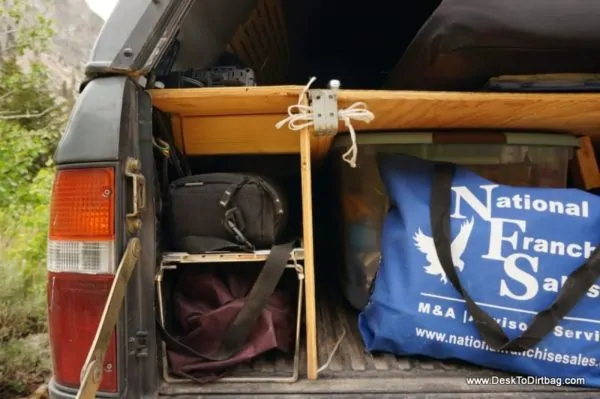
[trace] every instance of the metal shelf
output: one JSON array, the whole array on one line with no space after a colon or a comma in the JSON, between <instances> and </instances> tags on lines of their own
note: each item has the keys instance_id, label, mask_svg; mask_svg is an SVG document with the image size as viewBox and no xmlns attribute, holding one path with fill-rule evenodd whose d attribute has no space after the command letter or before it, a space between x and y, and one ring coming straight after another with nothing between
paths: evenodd
<instances>
[{"instance_id":1,"label":"metal shelf","mask_svg":"<svg viewBox=\"0 0 600 399\"><path fill-rule=\"evenodd\" d=\"M182 252L169 252L163 253L161 264L164 266L178 264L201 263L222 263L245 262L265 262L270 254L270 250L261 250L253 252L216 252L197 254L193 254ZM298 261L304 260L304 248L295 248L290 255L290 261L294 263Z\"/></svg>"},{"instance_id":2,"label":"metal shelf","mask_svg":"<svg viewBox=\"0 0 600 399\"><path fill-rule=\"evenodd\" d=\"M270 249L248 253L222 252L198 254L192 254L179 252L163 253L160 269L155 277L155 281L158 298L158 307L160 322L164 327L166 317L165 298L163 287L165 273L172 272L181 264L245 262L256 262L265 261L270 253ZM304 286L305 280L304 265L299 262L304 261L304 248L296 248L291 252L286 269L294 269L298 280L298 286L294 354L290 376L275 375L271 376L262 376L248 375L242 370L229 377L222 378L217 382L224 383L266 382L291 383L298 381L300 366L300 337L304 294L305 290ZM161 362L163 379L168 383L175 384L190 383L191 380L171 375L169 367L166 344L161 339Z\"/></svg>"}]
</instances>

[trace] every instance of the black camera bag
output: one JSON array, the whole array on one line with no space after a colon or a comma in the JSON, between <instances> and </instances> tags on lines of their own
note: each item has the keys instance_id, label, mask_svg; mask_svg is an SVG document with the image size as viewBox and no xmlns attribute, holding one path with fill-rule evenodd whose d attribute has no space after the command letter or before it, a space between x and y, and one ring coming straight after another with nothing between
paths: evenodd
<instances>
[{"instance_id":1,"label":"black camera bag","mask_svg":"<svg viewBox=\"0 0 600 399\"><path fill-rule=\"evenodd\" d=\"M191 253L234 250L251 251L270 248L278 242L285 228L288 217L287 202L281 189L274 183L263 177L256 175L221 173L212 173L183 177L172 182L169 187L167 210L167 218L169 225L171 245L173 250Z\"/></svg>"}]
</instances>

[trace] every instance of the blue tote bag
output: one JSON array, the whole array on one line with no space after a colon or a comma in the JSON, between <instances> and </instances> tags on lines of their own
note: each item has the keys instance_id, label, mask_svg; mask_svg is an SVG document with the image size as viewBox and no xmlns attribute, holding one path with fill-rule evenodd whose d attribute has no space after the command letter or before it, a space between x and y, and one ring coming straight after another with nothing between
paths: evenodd
<instances>
[{"instance_id":1,"label":"blue tote bag","mask_svg":"<svg viewBox=\"0 0 600 399\"><path fill-rule=\"evenodd\" d=\"M368 304L359 316L359 327L366 349L371 352L385 352L401 355L423 355L441 359L458 359L482 366L530 376L560 378L583 377L587 386L600 386L600 253L596 246L600 239L600 197L578 190L513 187L493 183L463 168L444 163L435 163L400 155L382 155L379 160L380 173L390 199L390 207L382 230L381 261Z\"/></svg>"}]
</instances>

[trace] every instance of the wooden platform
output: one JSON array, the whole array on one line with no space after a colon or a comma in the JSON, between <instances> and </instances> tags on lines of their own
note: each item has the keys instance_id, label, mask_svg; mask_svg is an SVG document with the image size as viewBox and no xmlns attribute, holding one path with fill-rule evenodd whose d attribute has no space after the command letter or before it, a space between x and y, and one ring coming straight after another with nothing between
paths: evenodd
<instances>
[{"instance_id":1,"label":"wooden platform","mask_svg":"<svg viewBox=\"0 0 600 399\"><path fill-rule=\"evenodd\" d=\"M333 137L317 137L309 127L297 132L284 128L277 130L275 124L287 116L288 107L297 103L303 86L272 86L264 87L182 89L164 89L151 91L154 106L172 115L173 130L177 144L186 155L267 154L300 154L299 166L301 177L302 201L302 236L304 244L304 265L306 374L309 380L317 380L319 364L319 347L317 343L317 315L314 259L312 193L313 160L319 161L328 154ZM353 124L357 131L374 131L432 129L448 131L452 129L493 129L539 131L561 131L580 136L600 137L600 94L530 94L464 93L339 90L338 95L338 109L346 108L356 102L365 102L376 118L369 125L358 121ZM593 179L582 175L580 180L586 185L593 185L598 176L596 171ZM577 163L587 165L591 160L580 156ZM345 128L340 124L339 133Z\"/></svg>"},{"instance_id":2,"label":"wooden platform","mask_svg":"<svg viewBox=\"0 0 600 399\"><path fill-rule=\"evenodd\" d=\"M518 129L567 132L576 135L587 135L593 138L600 137L600 94L529 94L385 91L340 90L338 94L339 108L345 108L357 101L364 101L375 116L375 120L369 124L358 122L353 123L357 131L372 131L418 129ZM275 123L287 116L287 108L297 102L303 86L270 86L265 87L179 89L152 90L153 105L164 111L172 113L177 143L187 155L254 153L274 154L279 153L299 153L300 147L298 133L286 129L276 130ZM329 151L331 139L313 137L311 144L314 157L321 158ZM340 132L345 128L340 124Z\"/></svg>"}]
</instances>

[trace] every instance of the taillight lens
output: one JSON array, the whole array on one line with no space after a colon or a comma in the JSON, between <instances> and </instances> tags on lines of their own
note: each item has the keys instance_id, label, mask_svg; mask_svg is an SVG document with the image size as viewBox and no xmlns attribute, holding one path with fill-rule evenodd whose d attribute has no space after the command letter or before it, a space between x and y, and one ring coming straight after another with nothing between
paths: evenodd
<instances>
[{"instance_id":1,"label":"taillight lens","mask_svg":"<svg viewBox=\"0 0 600 399\"><path fill-rule=\"evenodd\" d=\"M81 370L95 335L111 286L115 270L115 173L113 168L88 168L84 169L65 169L57 171L51 201L47 260L48 274L48 297L49 331L54 377L59 384L71 387L79 387ZM105 357L103 378L99 390L106 392L118 391L116 337L114 332Z\"/></svg>"}]
</instances>

